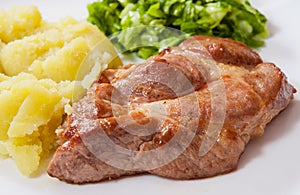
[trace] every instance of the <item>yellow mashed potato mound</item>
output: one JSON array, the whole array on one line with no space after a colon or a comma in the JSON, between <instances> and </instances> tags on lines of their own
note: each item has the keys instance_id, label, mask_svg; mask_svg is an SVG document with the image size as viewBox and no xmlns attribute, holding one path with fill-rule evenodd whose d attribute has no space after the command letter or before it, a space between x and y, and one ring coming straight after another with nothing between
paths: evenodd
<instances>
[{"instance_id":1,"label":"yellow mashed potato mound","mask_svg":"<svg viewBox=\"0 0 300 195\"><path fill-rule=\"evenodd\" d=\"M36 28L34 33L32 34L8 43L2 47L0 57L3 70L7 75L12 76L19 74L21 72L27 72L33 74L38 78L50 78L58 82L62 80L74 80L76 76L76 73L82 61L93 47L98 43L105 38L104 34L99 31L97 27L85 21L81 21L79 22L72 18L65 18L58 22L50 23L40 21L40 27Z\"/></svg>"},{"instance_id":2,"label":"yellow mashed potato mound","mask_svg":"<svg viewBox=\"0 0 300 195\"><path fill-rule=\"evenodd\" d=\"M0 154L2 158L9 157L14 159L19 169L24 175L29 176L37 170L41 160L47 157L56 146L55 141L56 140L55 129L62 123L65 105L69 103L72 97L73 89L72 81L65 81L57 83L50 79L44 79L38 80L34 75L26 73L20 73L19 75L11 77L7 77L1 74L0 79L0 103Z\"/></svg>"},{"instance_id":3,"label":"yellow mashed potato mound","mask_svg":"<svg viewBox=\"0 0 300 195\"><path fill-rule=\"evenodd\" d=\"M26 6L24 7L18 7L0 11L0 122L0 158L11 158L15 161L17 166L21 173L27 176L32 176L39 168L42 160L47 158L56 147L56 136L55 131L62 122L65 115L66 115L65 108L71 104L76 76L79 68L89 53L98 43L106 38L103 33L99 31L97 27L85 21L78 21L70 17L62 19L57 22L49 22L42 20L41 14L35 6ZM104 66L114 66L109 64Z\"/></svg>"},{"instance_id":4,"label":"yellow mashed potato mound","mask_svg":"<svg viewBox=\"0 0 300 195\"><path fill-rule=\"evenodd\" d=\"M25 7L24 6L20 6L18 7L13 7L9 10L0 10L0 35L2 42L7 43L31 34L35 32L33 31L40 26L41 20L42 20L41 15L37 8L33 6L29 6Z\"/></svg>"}]
</instances>

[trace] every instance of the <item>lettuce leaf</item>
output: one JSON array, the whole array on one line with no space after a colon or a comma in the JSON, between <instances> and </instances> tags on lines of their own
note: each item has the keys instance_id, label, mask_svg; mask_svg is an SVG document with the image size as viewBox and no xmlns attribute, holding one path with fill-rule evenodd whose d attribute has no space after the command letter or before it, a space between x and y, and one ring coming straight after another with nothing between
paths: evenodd
<instances>
[{"instance_id":1,"label":"lettuce leaf","mask_svg":"<svg viewBox=\"0 0 300 195\"><path fill-rule=\"evenodd\" d=\"M267 18L250 4L248 0L146 0L100 0L87 5L89 15L87 20L94 24L108 36L112 36L115 44L124 51L133 52L137 52L139 56L145 58L156 53L162 48L166 46L171 46L178 43L189 36L198 34L205 35L230 38L244 43L251 47L259 47L264 45L264 39L268 37L267 22ZM166 26L174 29L178 29L182 33L174 32L161 28L159 32L153 32L156 27L161 27ZM155 26L151 29L144 30L148 26ZM132 28L134 27L143 27L141 28Z\"/></svg>"}]
</instances>

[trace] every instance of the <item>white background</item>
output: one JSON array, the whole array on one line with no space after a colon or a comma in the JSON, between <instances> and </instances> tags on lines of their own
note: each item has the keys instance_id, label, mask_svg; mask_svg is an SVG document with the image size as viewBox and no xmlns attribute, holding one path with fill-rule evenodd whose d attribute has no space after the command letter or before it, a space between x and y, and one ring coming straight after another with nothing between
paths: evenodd
<instances>
[{"instance_id":1,"label":"white background","mask_svg":"<svg viewBox=\"0 0 300 195\"><path fill-rule=\"evenodd\" d=\"M267 127L264 136L250 143L241 158L238 169L234 172L221 176L206 179L186 181L176 181L148 175L128 177L112 181L78 186L64 183L49 177L45 173L36 178L27 178L23 176L18 172L14 163L10 160L0 160L0 194L47 194L51 195L70 194L74 195L81 194L152 194L176 194L237 195L264 195L268 194L277 195L300 195L300 122L299 118L300 110L300 97L298 92L289 107L271 122ZM269 20L268 27L271 33L270 37L267 39L265 47L260 49L259 52L265 61L272 62L279 66L288 77L289 81L300 91L300 40L299 36L300 28L299 22L300 14L300 1L294 0L251 0L250 2L257 8L266 15ZM34 0L0 0L0 8L8 8L14 5L37 5L42 14L44 19L48 20L55 21L62 17L71 16L77 19L85 19L88 13L86 7L88 0L73 1L69 0L54 0L50 1Z\"/></svg>"}]
</instances>

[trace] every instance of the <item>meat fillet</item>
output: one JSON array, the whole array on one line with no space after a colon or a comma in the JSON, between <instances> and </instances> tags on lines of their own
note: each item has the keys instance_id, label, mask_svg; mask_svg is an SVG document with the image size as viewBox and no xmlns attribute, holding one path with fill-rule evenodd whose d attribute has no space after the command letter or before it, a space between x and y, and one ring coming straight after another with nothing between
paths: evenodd
<instances>
[{"instance_id":1,"label":"meat fillet","mask_svg":"<svg viewBox=\"0 0 300 195\"><path fill-rule=\"evenodd\" d=\"M104 71L82 99L73 105L73 112L67 118L58 132L60 146L58 147L48 168L48 174L66 182L79 184L100 181L135 174L148 173L175 179L194 179L214 176L230 172L237 168L240 157L250 140L262 136L266 125L277 115L288 106L296 91L281 70L272 63L264 63L257 53L241 43L227 39L202 36L195 36L186 40L176 47L167 48L156 56L151 57L143 63L125 66L118 69L109 69Z\"/></svg>"}]
</instances>

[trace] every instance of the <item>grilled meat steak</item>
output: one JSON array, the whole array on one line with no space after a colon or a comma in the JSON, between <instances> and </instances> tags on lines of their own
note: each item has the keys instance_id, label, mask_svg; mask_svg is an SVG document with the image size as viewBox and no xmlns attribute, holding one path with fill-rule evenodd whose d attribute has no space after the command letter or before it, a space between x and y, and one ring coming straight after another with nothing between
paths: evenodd
<instances>
[{"instance_id":1,"label":"grilled meat steak","mask_svg":"<svg viewBox=\"0 0 300 195\"><path fill-rule=\"evenodd\" d=\"M243 44L227 39L202 36L194 36L182 42L179 46L166 49L156 56L151 57L145 62L116 69L105 70L91 87L86 96L73 105L73 112L67 117L58 134L60 144L48 168L48 174L61 180L72 183L81 183L96 182L112 178L142 173L149 173L165 177L177 179L191 179L209 177L229 172L235 170L248 142L252 139L263 135L265 126L288 105L296 91L293 86L288 83L286 77L277 66L271 63L264 63L258 54Z\"/></svg>"}]
</instances>

